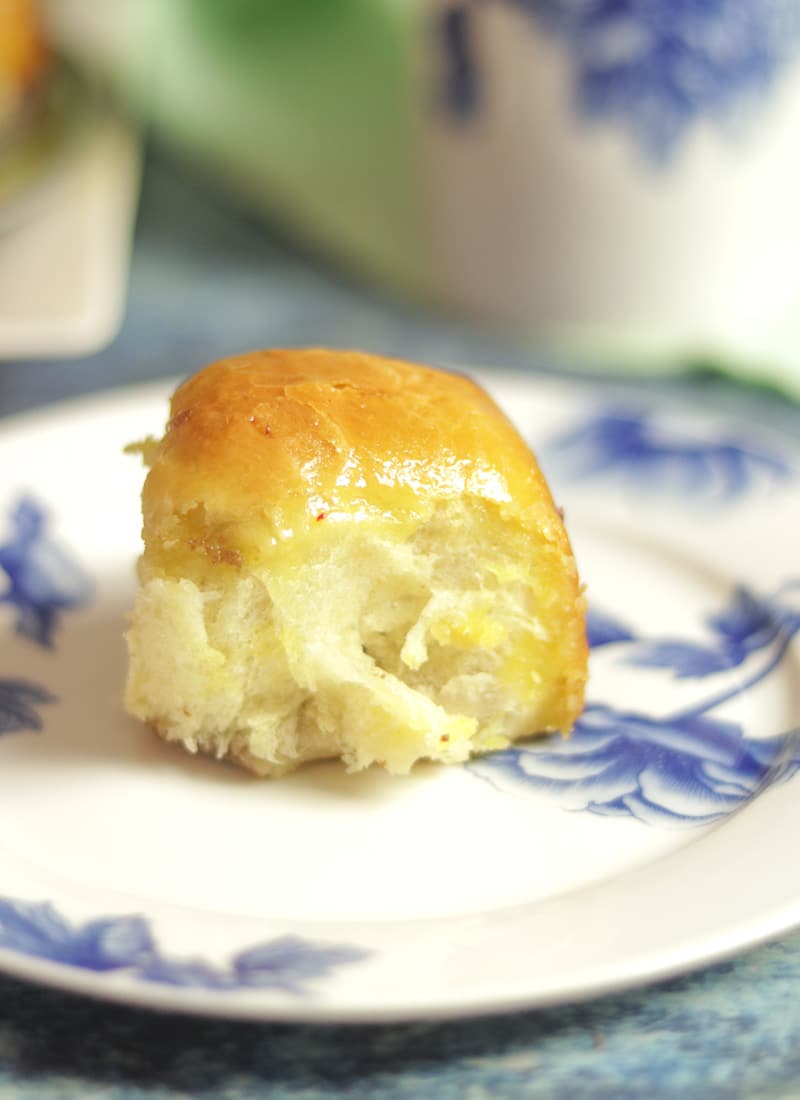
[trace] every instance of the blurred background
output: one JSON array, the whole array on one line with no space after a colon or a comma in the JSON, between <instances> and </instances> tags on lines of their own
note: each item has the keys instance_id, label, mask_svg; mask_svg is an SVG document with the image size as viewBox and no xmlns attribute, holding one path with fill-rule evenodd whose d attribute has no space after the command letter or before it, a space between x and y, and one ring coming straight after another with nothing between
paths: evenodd
<instances>
[{"instance_id":1,"label":"blurred background","mask_svg":"<svg viewBox=\"0 0 800 1100\"><path fill-rule=\"evenodd\" d=\"M192 371L215 357L257 346L311 344L353 346L446 365L479 365L655 381L728 375L791 396L800 389L800 0L304 0L0 0L0 411L9 412L88 389Z\"/></svg>"}]
</instances>

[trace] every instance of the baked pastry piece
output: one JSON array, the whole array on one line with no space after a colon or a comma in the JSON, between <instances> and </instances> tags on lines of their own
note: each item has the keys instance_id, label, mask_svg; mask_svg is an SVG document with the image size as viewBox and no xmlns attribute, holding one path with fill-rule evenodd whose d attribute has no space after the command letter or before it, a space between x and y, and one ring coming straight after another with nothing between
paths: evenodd
<instances>
[{"instance_id":1,"label":"baked pastry piece","mask_svg":"<svg viewBox=\"0 0 800 1100\"><path fill-rule=\"evenodd\" d=\"M587 660L583 598L564 526L531 452L488 395L466 377L357 353L320 350L276 350L247 354L214 363L178 388L164 439L139 445L150 468L143 490L144 552L140 562L140 586L127 639L130 657L125 706L171 742L237 760L260 775L276 775L314 758L341 757L352 771L377 762L400 774L422 758L453 763L538 731L569 731L582 706Z\"/></svg>"}]
</instances>

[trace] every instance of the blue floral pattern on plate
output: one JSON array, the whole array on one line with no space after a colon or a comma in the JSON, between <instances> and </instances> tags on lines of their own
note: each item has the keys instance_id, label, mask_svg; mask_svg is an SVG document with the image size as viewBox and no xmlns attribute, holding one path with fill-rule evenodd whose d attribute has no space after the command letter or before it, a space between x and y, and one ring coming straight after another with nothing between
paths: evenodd
<instances>
[{"instance_id":1,"label":"blue floral pattern on plate","mask_svg":"<svg viewBox=\"0 0 800 1100\"><path fill-rule=\"evenodd\" d=\"M564 0L495 0L521 10L568 52L571 62L574 96L579 114L587 119L612 121L623 127L651 163L667 163L695 122L703 117L723 126L768 97L800 47L800 10L794 0L687 0L587 0L577 3ZM482 0L455 0L440 17L439 36L446 63L444 101L454 115L467 119L480 108L483 78L474 39L474 18Z\"/></svg>"},{"instance_id":2,"label":"blue floral pattern on plate","mask_svg":"<svg viewBox=\"0 0 800 1100\"><path fill-rule=\"evenodd\" d=\"M800 614L788 601L800 588L800 582L789 582L769 597L761 598L742 586L735 590L728 605L705 622L711 636L707 644L670 639L638 639L627 625L619 624L608 614L589 615L589 637L595 646L621 646L622 659L631 666L667 670L674 678L706 680L742 667L746 676L732 686L715 687L701 702L663 717L627 711L601 703L590 703L568 740L512 747L468 764L469 770L505 793L541 791L557 798L565 809L632 817L645 823L674 826L707 825L734 811L766 785L787 780L800 768L800 729L767 739L746 738L740 726L719 716L719 709L764 681L779 667L800 627Z\"/></svg>"},{"instance_id":3,"label":"blue floral pattern on plate","mask_svg":"<svg viewBox=\"0 0 800 1100\"><path fill-rule=\"evenodd\" d=\"M13 533L9 539L0 545L0 570L5 573L8 583L7 588L0 595L0 603L10 603L17 611L16 629L19 634L46 648L53 648L55 632L62 612L85 604L91 594L91 584L84 570L48 535L46 511L30 496L23 496L11 511L10 520Z\"/></svg>"},{"instance_id":4,"label":"blue floral pattern on plate","mask_svg":"<svg viewBox=\"0 0 800 1100\"><path fill-rule=\"evenodd\" d=\"M139 915L97 918L79 925L70 924L49 902L29 902L0 897L0 946L28 956L98 973L124 972L143 981L165 985L220 991L255 989L275 989L299 997L313 993L315 986L333 974L339 967L364 960L370 953L361 948L342 944L313 942L298 936L281 936L236 953L228 965L219 967L198 959L175 959L161 952L146 919Z\"/></svg>"},{"instance_id":5,"label":"blue floral pattern on plate","mask_svg":"<svg viewBox=\"0 0 800 1100\"><path fill-rule=\"evenodd\" d=\"M22 496L10 512L11 537L0 545L0 569L7 578L7 588L0 593L0 603L10 604L17 612L15 627L18 634L47 649L54 649L54 637L61 613L86 603L91 591L90 579L71 557L48 536L46 526L47 519L45 509L30 496ZM38 707L55 701L55 697L44 688L25 679L0 679L0 735L25 731L40 732L43 724Z\"/></svg>"},{"instance_id":6,"label":"blue floral pattern on plate","mask_svg":"<svg viewBox=\"0 0 800 1100\"><path fill-rule=\"evenodd\" d=\"M772 486L795 476L796 472L788 460L776 451L760 448L734 435L710 439L691 436L664 425L653 414L631 409L606 409L593 412L556 436L543 450L543 458L562 479L577 482L612 482L637 492L678 498L684 503L694 500L702 503L722 505L737 501L756 488Z\"/></svg>"},{"instance_id":7,"label":"blue floral pattern on plate","mask_svg":"<svg viewBox=\"0 0 800 1100\"><path fill-rule=\"evenodd\" d=\"M27 680L13 679L0 679L0 736L26 730L40 732L44 723L38 711L39 706L55 702L55 697L40 686Z\"/></svg>"}]
</instances>

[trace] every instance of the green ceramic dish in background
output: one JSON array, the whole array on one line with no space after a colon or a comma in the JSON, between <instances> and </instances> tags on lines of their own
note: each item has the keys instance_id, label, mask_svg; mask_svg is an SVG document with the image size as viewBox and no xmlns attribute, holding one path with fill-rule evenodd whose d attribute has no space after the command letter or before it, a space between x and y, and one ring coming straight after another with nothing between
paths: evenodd
<instances>
[{"instance_id":1,"label":"green ceramic dish in background","mask_svg":"<svg viewBox=\"0 0 800 1100\"><path fill-rule=\"evenodd\" d=\"M249 207L366 280L535 341L540 348L585 368L671 371L699 360L800 393L800 158L795 137L800 98L800 2L776 8L766 0L689 1L678 7L665 0L624 10L604 0L590 6L532 0L174 0L54 0L48 7L61 46L149 122L158 141L224 182Z\"/></svg>"}]
</instances>

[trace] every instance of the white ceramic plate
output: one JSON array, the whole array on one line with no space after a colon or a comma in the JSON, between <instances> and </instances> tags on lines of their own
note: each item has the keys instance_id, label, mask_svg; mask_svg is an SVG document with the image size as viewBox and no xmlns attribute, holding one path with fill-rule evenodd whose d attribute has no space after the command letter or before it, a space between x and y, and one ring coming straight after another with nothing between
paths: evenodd
<instances>
[{"instance_id":1,"label":"white ceramic plate","mask_svg":"<svg viewBox=\"0 0 800 1100\"><path fill-rule=\"evenodd\" d=\"M0 966L17 975L131 1003L230 1016L315 1020L379 1020L498 1011L581 998L683 971L784 931L800 921L800 863L787 855L785 839L800 828L797 652L792 639L800 629L800 572L796 558L800 458L789 443L707 417L650 411L632 398L610 411L590 386L497 378L488 382L536 447L566 515L590 596L593 649L589 705L573 740L531 743L460 768L422 767L405 780L374 771L353 776L325 763L271 784L167 746L121 712L125 613L132 600L139 531L140 463L120 452L124 442L161 431L166 411L166 385L85 401L4 425L0 446L0 579L7 585L0 614Z\"/></svg>"}]
</instances>

